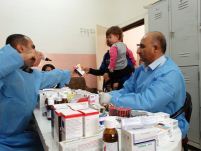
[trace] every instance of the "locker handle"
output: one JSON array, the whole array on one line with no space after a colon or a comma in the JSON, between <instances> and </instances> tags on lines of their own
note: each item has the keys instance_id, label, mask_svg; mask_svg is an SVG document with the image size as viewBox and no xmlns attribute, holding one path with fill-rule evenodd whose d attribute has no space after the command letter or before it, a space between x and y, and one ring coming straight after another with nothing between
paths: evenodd
<instances>
[{"instance_id":1,"label":"locker handle","mask_svg":"<svg viewBox=\"0 0 201 151\"><path fill-rule=\"evenodd\" d=\"M191 53L190 52L187 52L183 53L179 53L178 55L183 57L187 57L190 56Z\"/></svg>"},{"instance_id":2,"label":"locker handle","mask_svg":"<svg viewBox=\"0 0 201 151\"><path fill-rule=\"evenodd\" d=\"M173 38L175 33L176 32L171 31L173 32L170 32L170 37Z\"/></svg>"}]
</instances>

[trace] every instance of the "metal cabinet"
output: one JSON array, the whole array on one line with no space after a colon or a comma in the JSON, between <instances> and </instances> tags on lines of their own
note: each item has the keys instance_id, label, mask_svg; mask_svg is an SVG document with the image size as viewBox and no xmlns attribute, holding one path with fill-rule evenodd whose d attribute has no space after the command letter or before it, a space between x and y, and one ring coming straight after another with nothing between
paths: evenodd
<instances>
[{"instance_id":1,"label":"metal cabinet","mask_svg":"<svg viewBox=\"0 0 201 151\"><path fill-rule=\"evenodd\" d=\"M198 35L199 37L198 30L198 1L196 0L171 0L171 31L172 35L171 39L172 43L172 48L171 55L172 57L176 62L179 66L198 65L198 58L199 60L198 53Z\"/></svg>"},{"instance_id":2,"label":"metal cabinet","mask_svg":"<svg viewBox=\"0 0 201 151\"><path fill-rule=\"evenodd\" d=\"M190 130L188 134L188 139L197 144L201 143L200 142L199 138L200 136L199 132L200 130L200 124L198 118L199 120L199 107L200 109L199 102L199 82L198 84L199 75L198 66L189 66L185 67L180 67L181 70L184 76L186 84L186 89L191 95L192 102L193 108L191 118L190 126Z\"/></svg>"},{"instance_id":3,"label":"metal cabinet","mask_svg":"<svg viewBox=\"0 0 201 151\"><path fill-rule=\"evenodd\" d=\"M169 2L168 0L164 0L159 3L159 2L152 6L148 11L149 17L148 16L149 31L156 31L157 28L157 31L162 31L166 38L167 42L167 44L166 55L170 56L169 48L170 44L169 37L169 16Z\"/></svg>"},{"instance_id":4,"label":"metal cabinet","mask_svg":"<svg viewBox=\"0 0 201 151\"><path fill-rule=\"evenodd\" d=\"M188 135L190 142L190 144L196 147L201 148L200 132L201 116L201 112L200 114L201 104L200 95L201 91L200 86L201 86L199 73L201 69L201 60L198 59L201 58L201 54L199 53L201 46L201 14L200 7L201 9L201 4L200 0L161 0L149 7L148 14L148 27L149 31L160 31L166 36L167 40L167 44L169 44L168 50L168 54L177 64L181 69L185 77L186 84L187 90L191 95L192 98L193 108L191 119L190 128Z\"/></svg>"}]
</instances>

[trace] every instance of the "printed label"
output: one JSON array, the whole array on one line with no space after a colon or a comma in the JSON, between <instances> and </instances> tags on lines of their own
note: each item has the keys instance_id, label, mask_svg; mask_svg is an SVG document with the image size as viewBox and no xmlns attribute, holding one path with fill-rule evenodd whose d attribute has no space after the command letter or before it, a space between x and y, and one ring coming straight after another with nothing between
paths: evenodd
<instances>
[{"instance_id":1,"label":"printed label","mask_svg":"<svg viewBox=\"0 0 201 151\"><path fill-rule=\"evenodd\" d=\"M109 143L105 142L104 143L103 151L118 151L118 142Z\"/></svg>"}]
</instances>

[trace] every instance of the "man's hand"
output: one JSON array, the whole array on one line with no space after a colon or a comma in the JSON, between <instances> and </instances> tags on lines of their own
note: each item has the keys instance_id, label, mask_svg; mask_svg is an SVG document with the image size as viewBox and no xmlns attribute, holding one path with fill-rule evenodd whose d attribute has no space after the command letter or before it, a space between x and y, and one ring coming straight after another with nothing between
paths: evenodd
<instances>
[{"instance_id":1,"label":"man's hand","mask_svg":"<svg viewBox=\"0 0 201 151\"><path fill-rule=\"evenodd\" d=\"M25 51L19 54L22 56L22 57L24 61L24 65L28 67L37 66L39 65L41 60L43 56L44 55L40 52L36 51L33 49L32 50L26 51Z\"/></svg>"},{"instance_id":2,"label":"man's hand","mask_svg":"<svg viewBox=\"0 0 201 151\"><path fill-rule=\"evenodd\" d=\"M99 101L101 105L104 104L109 104L111 101L112 96L108 93L101 92L100 94L99 92L99 96L100 100Z\"/></svg>"},{"instance_id":3,"label":"man's hand","mask_svg":"<svg viewBox=\"0 0 201 151\"><path fill-rule=\"evenodd\" d=\"M35 62L36 58L35 57L36 53L35 50L31 49L33 50L25 51L21 53L20 54L24 61L24 65L30 67L32 67Z\"/></svg>"},{"instance_id":4,"label":"man's hand","mask_svg":"<svg viewBox=\"0 0 201 151\"><path fill-rule=\"evenodd\" d=\"M39 62L44 58L44 54L43 56L42 52L36 51L35 60L35 61L33 65L33 66L37 66L41 63Z\"/></svg>"},{"instance_id":5,"label":"man's hand","mask_svg":"<svg viewBox=\"0 0 201 151\"><path fill-rule=\"evenodd\" d=\"M90 68L86 67L81 67L83 71L84 69L85 73L89 73Z\"/></svg>"}]
</instances>

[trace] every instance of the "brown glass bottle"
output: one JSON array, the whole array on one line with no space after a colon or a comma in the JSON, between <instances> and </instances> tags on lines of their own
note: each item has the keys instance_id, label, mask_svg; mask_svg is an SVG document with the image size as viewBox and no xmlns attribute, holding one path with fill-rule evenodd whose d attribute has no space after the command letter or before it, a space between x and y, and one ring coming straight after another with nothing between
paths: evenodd
<instances>
[{"instance_id":1,"label":"brown glass bottle","mask_svg":"<svg viewBox=\"0 0 201 151\"><path fill-rule=\"evenodd\" d=\"M114 122L115 121L105 120L105 129L103 133L103 143L104 141L103 151L117 151L119 150L118 143L118 133L114 126L115 125Z\"/></svg>"},{"instance_id":2,"label":"brown glass bottle","mask_svg":"<svg viewBox=\"0 0 201 151\"><path fill-rule=\"evenodd\" d=\"M52 118L51 113L52 108L53 110L54 100L51 98L50 97L47 101L47 107L46 105L47 113L47 119L50 120L51 120L51 116Z\"/></svg>"},{"instance_id":3,"label":"brown glass bottle","mask_svg":"<svg viewBox=\"0 0 201 151\"><path fill-rule=\"evenodd\" d=\"M68 95L63 94L62 97L62 103L68 103L67 96Z\"/></svg>"},{"instance_id":4,"label":"brown glass bottle","mask_svg":"<svg viewBox=\"0 0 201 151\"><path fill-rule=\"evenodd\" d=\"M63 102L62 103L62 98L61 97L57 97L54 102L56 104L62 104Z\"/></svg>"}]
</instances>

